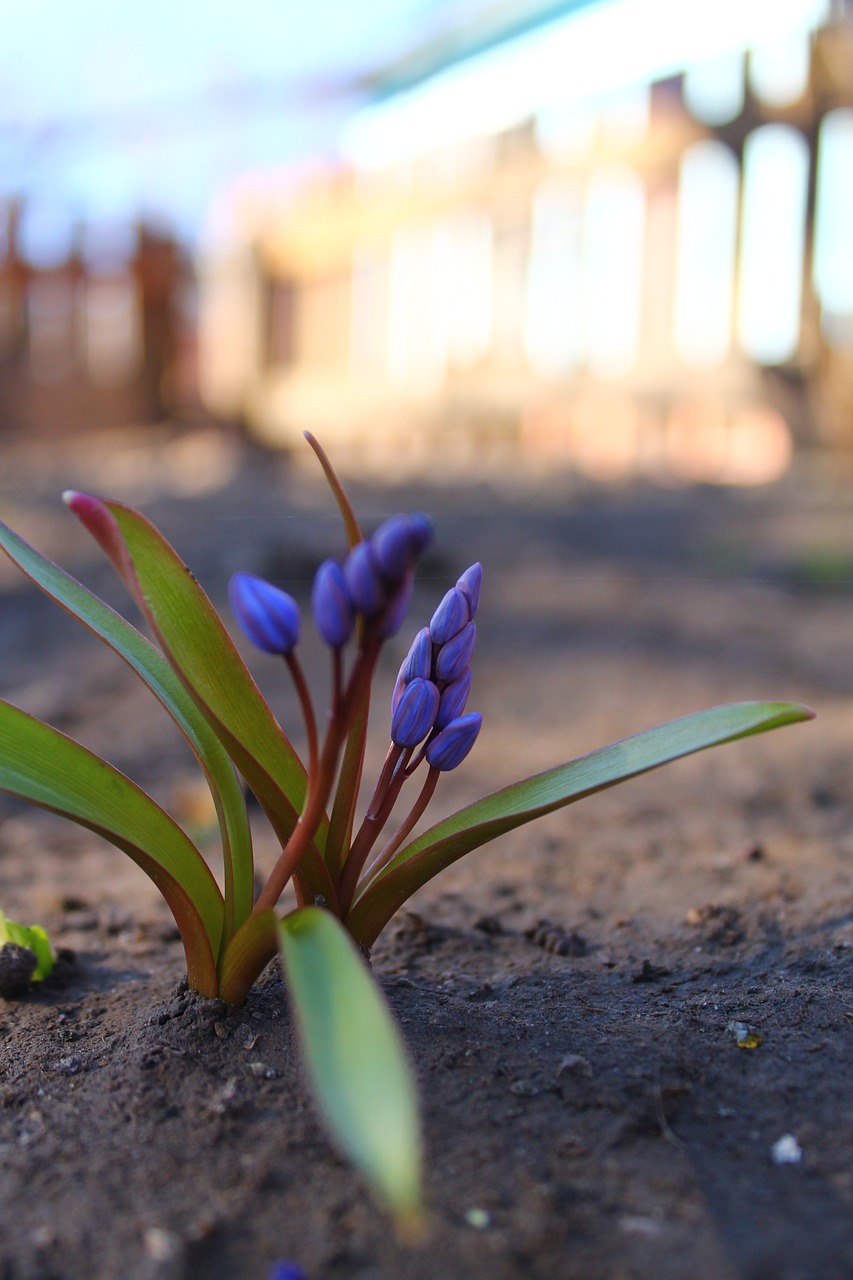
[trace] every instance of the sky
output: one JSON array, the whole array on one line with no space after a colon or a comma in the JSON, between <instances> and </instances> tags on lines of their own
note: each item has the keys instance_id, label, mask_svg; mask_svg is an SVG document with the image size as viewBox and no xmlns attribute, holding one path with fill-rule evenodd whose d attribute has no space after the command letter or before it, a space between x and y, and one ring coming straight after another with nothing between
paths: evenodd
<instances>
[{"instance_id":1,"label":"sky","mask_svg":"<svg viewBox=\"0 0 853 1280\"><path fill-rule=\"evenodd\" d=\"M3 0L0 22L0 198L25 190L32 209L32 239L49 241L69 218L111 221L143 212L191 236L197 229L215 189L232 176L331 150L341 121L353 103L353 79L399 53L448 17L473 12L487 0L238 0L150 0L118 4L111 0Z\"/></svg>"}]
</instances>

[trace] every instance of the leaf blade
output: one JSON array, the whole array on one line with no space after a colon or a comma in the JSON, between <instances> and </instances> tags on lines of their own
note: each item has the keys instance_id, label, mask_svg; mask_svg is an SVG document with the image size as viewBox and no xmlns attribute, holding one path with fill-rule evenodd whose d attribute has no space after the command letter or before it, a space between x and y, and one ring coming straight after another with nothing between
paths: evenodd
<instances>
[{"instance_id":1,"label":"leaf blade","mask_svg":"<svg viewBox=\"0 0 853 1280\"><path fill-rule=\"evenodd\" d=\"M421 1147L416 1092L408 1062L389 1009L353 943L339 922L328 912L312 907L297 910L279 923L279 936L287 986L299 1029L303 1057L315 1096L334 1140L394 1212L403 1220L417 1215L420 1203Z\"/></svg>"},{"instance_id":2,"label":"leaf blade","mask_svg":"<svg viewBox=\"0 0 853 1280\"><path fill-rule=\"evenodd\" d=\"M284 844L294 828L305 798L307 784L305 768L252 678L223 623L192 573L157 529L135 509L115 501L103 501L85 496L84 506L72 498L69 505L105 546L96 523L105 511L114 524L134 576L136 593L166 657L261 803L280 841ZM333 887L316 848L310 847L298 874L299 888L304 899L318 893L333 898ZM105 547L121 573L122 567L113 548ZM320 844L325 837L325 824L317 836Z\"/></svg>"},{"instance_id":3,"label":"leaf blade","mask_svg":"<svg viewBox=\"0 0 853 1280\"><path fill-rule=\"evenodd\" d=\"M551 811L690 754L789 724L812 718L813 712L797 703L734 703L695 713L642 732L497 791L441 821L405 846L360 894L346 920L347 926L361 944L369 947L402 903L442 869L482 844Z\"/></svg>"},{"instance_id":4,"label":"leaf blade","mask_svg":"<svg viewBox=\"0 0 853 1280\"><path fill-rule=\"evenodd\" d=\"M101 835L128 854L155 882L173 911L184 941L191 983L205 994L216 994L215 958L222 938L223 897L203 858L184 832L147 794L107 762L63 734L6 701L0 699L0 790L61 815Z\"/></svg>"},{"instance_id":5,"label":"leaf blade","mask_svg":"<svg viewBox=\"0 0 853 1280\"><path fill-rule=\"evenodd\" d=\"M230 937L252 910L253 893L253 860L251 834L242 790L227 752L185 689L163 654L140 632L101 599L0 521L0 549L44 592L74 616L123 659L153 693L187 739L205 774L217 811L222 839L226 889L225 940Z\"/></svg>"}]
</instances>

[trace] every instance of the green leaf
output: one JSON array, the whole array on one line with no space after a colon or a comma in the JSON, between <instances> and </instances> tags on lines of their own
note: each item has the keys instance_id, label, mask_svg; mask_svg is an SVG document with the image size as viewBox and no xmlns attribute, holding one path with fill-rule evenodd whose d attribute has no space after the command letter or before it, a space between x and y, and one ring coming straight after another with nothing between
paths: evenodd
<instances>
[{"instance_id":1,"label":"green leaf","mask_svg":"<svg viewBox=\"0 0 853 1280\"><path fill-rule=\"evenodd\" d=\"M402 904L419 888L466 853L523 824L584 797L698 751L813 717L811 710L798 704L748 702L721 706L693 714L643 732L501 789L443 820L404 847L360 894L346 920L347 927L360 944L369 947Z\"/></svg>"},{"instance_id":2,"label":"green leaf","mask_svg":"<svg viewBox=\"0 0 853 1280\"><path fill-rule=\"evenodd\" d=\"M260 973L279 951L278 923L279 919L274 909L256 907L225 948L219 963L219 997L227 1003L237 1006L242 1005Z\"/></svg>"},{"instance_id":3,"label":"green leaf","mask_svg":"<svg viewBox=\"0 0 853 1280\"><path fill-rule=\"evenodd\" d=\"M225 626L189 569L155 527L136 510L114 501L103 502L86 495L70 495L69 504L106 551L125 580L131 571L138 597L164 653L262 805L279 839L285 844L297 821L306 793L306 772L295 750L277 722L243 662ZM317 849L310 847L298 875L301 896L309 900L316 892L333 901L334 891ZM320 845L325 837L325 824L317 835ZM109 537L103 532L108 520Z\"/></svg>"},{"instance_id":4,"label":"green leaf","mask_svg":"<svg viewBox=\"0 0 853 1280\"><path fill-rule=\"evenodd\" d=\"M37 964L32 976L32 981L41 981L52 972L55 962L53 951L46 930L40 926L24 926L12 921L0 909L0 947L8 943L13 943L31 950L36 956Z\"/></svg>"},{"instance_id":5,"label":"green leaf","mask_svg":"<svg viewBox=\"0 0 853 1280\"><path fill-rule=\"evenodd\" d=\"M216 996L215 958L223 931L223 897L206 863L184 832L148 795L108 763L62 733L0 699L0 790L69 818L99 834L124 851L149 875L170 905L185 946L190 984L204 995Z\"/></svg>"},{"instance_id":6,"label":"green leaf","mask_svg":"<svg viewBox=\"0 0 853 1280\"><path fill-rule=\"evenodd\" d=\"M117 653L146 684L185 735L206 776L217 812L222 840L225 877L225 942L251 911L253 899L253 862L251 836L242 789L227 752L181 683L164 655L124 618L0 521L0 545L9 557L37 586L71 613Z\"/></svg>"},{"instance_id":7,"label":"green leaf","mask_svg":"<svg viewBox=\"0 0 853 1280\"><path fill-rule=\"evenodd\" d=\"M279 933L286 980L298 1028L303 1055L312 1089L334 1140L353 1163L365 1174L377 1193L402 1220L416 1215L420 1202L421 1147L416 1092L408 1062L388 1008L362 957L339 922L329 913L316 908L306 908L293 913L280 922Z\"/></svg>"}]
</instances>

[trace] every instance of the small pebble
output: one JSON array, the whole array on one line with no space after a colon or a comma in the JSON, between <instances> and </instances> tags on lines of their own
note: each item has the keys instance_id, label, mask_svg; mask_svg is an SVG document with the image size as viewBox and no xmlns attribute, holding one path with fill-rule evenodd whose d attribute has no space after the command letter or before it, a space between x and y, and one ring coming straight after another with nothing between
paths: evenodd
<instances>
[{"instance_id":1,"label":"small pebble","mask_svg":"<svg viewBox=\"0 0 853 1280\"><path fill-rule=\"evenodd\" d=\"M790 1134L785 1134L774 1143L771 1150L772 1162L777 1165L796 1164L802 1162L803 1152L796 1138Z\"/></svg>"},{"instance_id":2,"label":"small pebble","mask_svg":"<svg viewBox=\"0 0 853 1280\"><path fill-rule=\"evenodd\" d=\"M255 1079L276 1079L280 1074L277 1069L268 1064L259 1061L248 1064L248 1071Z\"/></svg>"},{"instance_id":3,"label":"small pebble","mask_svg":"<svg viewBox=\"0 0 853 1280\"><path fill-rule=\"evenodd\" d=\"M471 1227L478 1230L483 1230L488 1228L491 1224L491 1218L488 1212L482 1208L472 1207L465 1212L465 1222Z\"/></svg>"}]
</instances>

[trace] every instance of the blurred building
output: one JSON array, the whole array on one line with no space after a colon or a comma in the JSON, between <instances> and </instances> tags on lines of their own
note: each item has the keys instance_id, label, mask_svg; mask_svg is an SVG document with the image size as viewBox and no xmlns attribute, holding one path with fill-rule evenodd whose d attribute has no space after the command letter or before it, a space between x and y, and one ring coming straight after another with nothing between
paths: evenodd
<instances>
[{"instance_id":1,"label":"blurred building","mask_svg":"<svg viewBox=\"0 0 853 1280\"><path fill-rule=\"evenodd\" d=\"M658 0L567 3L503 3L375 77L372 103L353 117L342 142L347 162L335 170L246 182L221 197L200 283L200 387L208 407L221 416L245 421L258 439L286 447L307 427L363 465L517 457L540 467L571 466L603 478L638 474L757 484L783 472L794 444L853 445L853 34L847 6L825 0L726 0L700 7Z\"/></svg>"}]
</instances>

